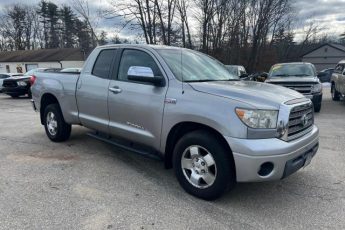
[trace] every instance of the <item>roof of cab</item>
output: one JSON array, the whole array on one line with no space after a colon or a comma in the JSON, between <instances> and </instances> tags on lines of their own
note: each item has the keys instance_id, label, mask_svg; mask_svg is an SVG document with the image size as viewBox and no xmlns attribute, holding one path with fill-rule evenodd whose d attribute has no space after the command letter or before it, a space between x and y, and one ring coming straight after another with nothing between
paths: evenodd
<instances>
[{"instance_id":1,"label":"roof of cab","mask_svg":"<svg viewBox=\"0 0 345 230\"><path fill-rule=\"evenodd\" d=\"M273 65L282 65L297 64L303 64L312 65L312 63L306 62L291 62L287 63L278 63Z\"/></svg>"},{"instance_id":2,"label":"roof of cab","mask_svg":"<svg viewBox=\"0 0 345 230\"><path fill-rule=\"evenodd\" d=\"M104 48L126 48L130 47L137 48L141 48L158 49L186 49L184 48L171 46L161 45L157 45L139 44L111 44L109 45L105 45L96 47L101 49Z\"/></svg>"}]
</instances>

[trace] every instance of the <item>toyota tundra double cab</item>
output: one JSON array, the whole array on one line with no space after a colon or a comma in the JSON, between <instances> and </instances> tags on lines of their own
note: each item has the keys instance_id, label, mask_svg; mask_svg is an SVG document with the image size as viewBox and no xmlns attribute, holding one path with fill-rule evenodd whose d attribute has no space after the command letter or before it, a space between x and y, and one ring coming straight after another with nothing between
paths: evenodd
<instances>
[{"instance_id":1,"label":"toyota tundra double cab","mask_svg":"<svg viewBox=\"0 0 345 230\"><path fill-rule=\"evenodd\" d=\"M173 167L178 181L187 192L203 199L211 200L219 197L238 182L266 181L283 179L310 163L318 149L319 132L314 123L314 114L312 101L296 91L269 84L241 80L232 74L218 61L206 55L192 50L162 46L136 45L111 45L98 47L90 54L80 74L74 73L36 73L32 80L32 103L35 110L39 112L42 124L49 139L55 142L65 141L70 137L72 125L81 125L93 130L91 135L97 138L132 151L151 156L158 156L164 161L167 168Z\"/></svg>"}]
</instances>

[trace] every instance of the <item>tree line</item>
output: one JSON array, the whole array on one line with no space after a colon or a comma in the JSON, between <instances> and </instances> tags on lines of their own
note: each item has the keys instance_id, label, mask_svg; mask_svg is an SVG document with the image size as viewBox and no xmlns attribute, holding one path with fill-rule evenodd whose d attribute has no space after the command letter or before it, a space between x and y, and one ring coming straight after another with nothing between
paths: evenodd
<instances>
[{"instance_id":1,"label":"tree line","mask_svg":"<svg viewBox=\"0 0 345 230\"><path fill-rule=\"evenodd\" d=\"M148 44L159 44L177 46L196 49L215 57L226 64L242 64L250 71L265 70L273 63L287 61L298 61L303 53L323 42L345 42L344 35L339 39L321 34L322 30L316 23L309 23L304 27L300 42L296 43L294 29L296 10L292 5L292 0L133 0L129 1L107 0L108 6L106 10L101 10L94 16L88 0L70 0L71 6L58 6L52 2L43 0L37 5L28 6L16 4L8 6L0 16L0 51L51 48L62 48L79 47L87 51L98 45L110 43L134 42L127 40L120 39L118 35L110 39L105 31L100 31L97 22L97 18L122 22L121 29L125 28L134 34L138 34L138 39Z\"/></svg>"},{"instance_id":2,"label":"tree line","mask_svg":"<svg viewBox=\"0 0 345 230\"><path fill-rule=\"evenodd\" d=\"M52 2L43 0L36 6L32 5L14 4L6 7L2 13L0 20L0 51L25 50L37 49L58 48L66 48L79 47L85 50L89 50L99 44L101 45L106 43L106 31L101 31L98 37L89 20L89 15L79 16L76 13L83 13L85 5L76 5L74 9L67 5L59 6ZM74 1L79 4L82 1Z\"/></svg>"},{"instance_id":3,"label":"tree line","mask_svg":"<svg viewBox=\"0 0 345 230\"><path fill-rule=\"evenodd\" d=\"M296 21L298 9L293 8L293 0L137 0L127 1L107 0L112 7L104 12L108 19L120 18L124 20L124 25L135 30L140 29L146 43L179 46L196 49L215 57L226 64L238 64L243 65L250 71L266 70L273 64L277 62L294 61L299 61L305 52L325 42L345 42L344 34L342 40L322 33L322 27L312 21L303 27L299 42L295 42L294 26L305 23Z\"/></svg>"}]
</instances>

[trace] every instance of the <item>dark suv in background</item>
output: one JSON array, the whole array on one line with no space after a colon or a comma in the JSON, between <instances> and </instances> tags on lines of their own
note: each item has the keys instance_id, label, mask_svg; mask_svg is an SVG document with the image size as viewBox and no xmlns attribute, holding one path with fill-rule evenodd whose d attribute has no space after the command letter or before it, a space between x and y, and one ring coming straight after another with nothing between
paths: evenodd
<instances>
[{"instance_id":1,"label":"dark suv in background","mask_svg":"<svg viewBox=\"0 0 345 230\"><path fill-rule=\"evenodd\" d=\"M322 85L317 75L316 69L313 64L309 63L299 62L294 63L286 63L276 64L272 66L270 70L267 78L265 82L268 83L279 85L298 91L306 97L312 100L314 107L314 111L318 113L321 109L322 95Z\"/></svg>"}]
</instances>

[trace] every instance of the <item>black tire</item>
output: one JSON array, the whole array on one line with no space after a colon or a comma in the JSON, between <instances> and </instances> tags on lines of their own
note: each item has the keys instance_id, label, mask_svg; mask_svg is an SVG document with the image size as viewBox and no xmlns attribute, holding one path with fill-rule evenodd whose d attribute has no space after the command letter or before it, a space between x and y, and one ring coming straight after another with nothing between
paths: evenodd
<instances>
[{"instance_id":1,"label":"black tire","mask_svg":"<svg viewBox=\"0 0 345 230\"><path fill-rule=\"evenodd\" d=\"M333 82L331 86L331 90L332 100L335 101L339 101L340 99L340 93L336 90L335 85Z\"/></svg>"},{"instance_id":2,"label":"black tire","mask_svg":"<svg viewBox=\"0 0 345 230\"><path fill-rule=\"evenodd\" d=\"M321 108L321 102L319 103L314 105L314 112L320 112Z\"/></svg>"},{"instance_id":3,"label":"black tire","mask_svg":"<svg viewBox=\"0 0 345 230\"><path fill-rule=\"evenodd\" d=\"M64 119L60 108L58 104L50 104L45 108L44 112L44 116L43 118L45 130L48 137L48 138L54 142L62 142L66 140L70 137L71 131L71 125L66 123ZM50 129L49 122L48 113L49 115L53 114L54 120L53 118L50 122L54 121L53 122L54 125L51 127L56 127L56 129L52 130Z\"/></svg>"},{"instance_id":4,"label":"black tire","mask_svg":"<svg viewBox=\"0 0 345 230\"><path fill-rule=\"evenodd\" d=\"M209 132L201 130L198 130L185 134L177 143L174 150L173 161L174 169L177 179L186 192L197 197L207 200L214 200L218 198L227 190L233 188L236 183L235 171L235 167L232 155L222 143L222 142ZM208 164L205 166L201 166L203 162L204 158L201 160L197 158L195 160L199 160L199 167L207 167L207 174L214 176L213 184L207 185L207 181L200 178L196 181L203 182L209 187L202 188L195 186L190 181L191 176L194 169L182 169L182 158L187 154L190 147L195 148L195 146L201 147L200 152L206 150L205 153L210 152L215 165L208 168ZM216 169L215 175L211 172L212 168ZM195 174L193 175L204 176L205 174ZM193 160L193 167L197 165ZM188 180L188 171L190 173L190 177ZM189 152L191 160L192 158L191 154Z\"/></svg>"},{"instance_id":5,"label":"black tire","mask_svg":"<svg viewBox=\"0 0 345 230\"><path fill-rule=\"evenodd\" d=\"M13 94L9 96L13 97L11 98L17 98L21 95Z\"/></svg>"}]
</instances>

